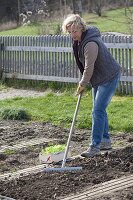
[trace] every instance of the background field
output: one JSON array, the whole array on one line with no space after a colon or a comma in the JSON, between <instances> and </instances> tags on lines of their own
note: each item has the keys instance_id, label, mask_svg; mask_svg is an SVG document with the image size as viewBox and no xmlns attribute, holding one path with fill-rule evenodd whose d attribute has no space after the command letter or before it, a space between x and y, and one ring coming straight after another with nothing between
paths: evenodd
<instances>
[{"instance_id":1,"label":"background field","mask_svg":"<svg viewBox=\"0 0 133 200\"><path fill-rule=\"evenodd\" d=\"M97 26L100 30L102 32L119 32L128 34L132 34L133 33L133 29L132 27L133 21L132 23L131 19L129 24L129 20L125 15L125 10L124 8L122 9L117 9L103 12L102 16L100 17L97 15L93 13L91 14L85 13L83 14L83 18L87 23L88 25L92 25ZM63 18L62 18L56 17L58 18L51 18L47 19L42 22L38 23L33 23L27 26L22 26L15 29L5 31L1 31L0 34L3 35L33 35L52 34L57 34L57 35L61 33L61 27L63 20Z\"/></svg>"}]
</instances>

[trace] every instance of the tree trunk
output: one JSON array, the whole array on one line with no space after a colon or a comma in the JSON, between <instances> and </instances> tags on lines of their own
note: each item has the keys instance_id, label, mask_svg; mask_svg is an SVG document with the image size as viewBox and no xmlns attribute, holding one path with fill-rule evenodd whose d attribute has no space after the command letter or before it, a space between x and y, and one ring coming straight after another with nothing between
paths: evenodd
<instances>
[{"instance_id":1,"label":"tree trunk","mask_svg":"<svg viewBox=\"0 0 133 200\"><path fill-rule=\"evenodd\" d=\"M73 13L76 14L80 14L78 15L82 16L82 1L80 0L73 0Z\"/></svg>"}]
</instances>

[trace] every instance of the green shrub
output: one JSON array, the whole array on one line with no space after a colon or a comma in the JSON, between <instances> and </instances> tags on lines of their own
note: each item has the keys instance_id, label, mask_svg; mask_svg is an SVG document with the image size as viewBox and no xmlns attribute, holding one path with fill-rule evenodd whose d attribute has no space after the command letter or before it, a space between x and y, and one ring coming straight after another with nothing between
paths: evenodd
<instances>
[{"instance_id":1,"label":"green shrub","mask_svg":"<svg viewBox=\"0 0 133 200\"><path fill-rule=\"evenodd\" d=\"M29 120L30 118L29 114L22 108L16 108L18 109L14 108L4 108L6 109L1 109L0 111L0 115L2 119L18 120Z\"/></svg>"}]
</instances>

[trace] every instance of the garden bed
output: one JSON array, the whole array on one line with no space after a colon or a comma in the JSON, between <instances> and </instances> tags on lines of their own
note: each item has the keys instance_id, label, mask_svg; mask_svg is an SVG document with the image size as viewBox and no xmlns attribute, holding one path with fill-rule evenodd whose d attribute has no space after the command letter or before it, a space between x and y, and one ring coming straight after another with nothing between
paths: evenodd
<instances>
[{"instance_id":1,"label":"garden bed","mask_svg":"<svg viewBox=\"0 0 133 200\"><path fill-rule=\"evenodd\" d=\"M114 150L110 153L106 153L91 159L85 159L77 158L72 161L67 163L67 166L83 166L83 171L59 172L52 172L48 173L44 172L40 172L33 174L32 173L27 176L22 176L18 178L14 179L10 179L0 180L0 195L7 196L19 200L25 199L31 200L35 199L42 200L46 199L47 200L62 199L70 194L74 194L79 192L83 192L86 188L118 178L124 176L129 175L133 173L133 134L118 133L118 134L112 135L112 139ZM8 121L4 120L0 122L0 170L1 174L12 172L30 167L39 165L39 153L42 147L49 145L50 143L55 144L57 143L60 144L66 143L68 137L69 131L68 129L64 129L57 126L54 126L49 123L13 121ZM90 131L86 130L75 130L72 139L72 155L76 155L79 154L87 148L90 138ZM118 200L123 199L132 199L133 195L133 186L122 191L115 192L111 195L100 197L99 199L105 200L106 199ZM41 142L37 144L32 145L32 144L11 150L11 148L15 145L32 141L33 139L39 141L39 138L51 139L51 141ZM53 166L57 168L57 165Z\"/></svg>"}]
</instances>

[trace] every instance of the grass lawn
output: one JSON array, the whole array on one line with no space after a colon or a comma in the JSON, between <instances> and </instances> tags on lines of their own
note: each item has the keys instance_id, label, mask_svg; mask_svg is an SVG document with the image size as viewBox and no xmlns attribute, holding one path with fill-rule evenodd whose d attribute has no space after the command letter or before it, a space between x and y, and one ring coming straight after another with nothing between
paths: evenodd
<instances>
[{"instance_id":1,"label":"grass lawn","mask_svg":"<svg viewBox=\"0 0 133 200\"><path fill-rule=\"evenodd\" d=\"M15 36L28 35L35 36L33 35L38 35L38 33L39 25L33 24L32 25L26 26L22 26L15 28L11 30L7 30L3 31L0 32L0 35L5 36Z\"/></svg>"},{"instance_id":2,"label":"grass lawn","mask_svg":"<svg viewBox=\"0 0 133 200\"><path fill-rule=\"evenodd\" d=\"M103 13L102 17L98 17L97 15L93 14L87 15L86 13L84 16L85 21L89 24L92 24L98 27L101 31L102 32L119 32L124 33L131 34L130 31L127 17L125 15L125 10L124 8L122 9L118 9L110 11L107 11ZM133 23L132 21L132 25L133 27Z\"/></svg>"},{"instance_id":3,"label":"grass lawn","mask_svg":"<svg viewBox=\"0 0 133 200\"><path fill-rule=\"evenodd\" d=\"M31 115L31 120L36 120L48 122L52 122L54 124L69 128L71 124L76 104L77 100L77 97L69 93L65 93L65 92L57 95L57 94L51 92L46 95L42 97L34 98L25 98L17 97L13 99L3 100L0 101L0 109L9 108L14 108L16 109L21 108L25 109L27 113ZM112 101L108 108L109 122L111 131L116 132L120 131L127 132L133 132L133 122L132 124L133 116L133 111L132 107L133 97L127 96L128 97L120 96L114 96ZM92 106L91 93L87 91L82 98L77 119L76 126L77 127L82 129L87 128L91 129L91 114Z\"/></svg>"},{"instance_id":4,"label":"grass lawn","mask_svg":"<svg viewBox=\"0 0 133 200\"><path fill-rule=\"evenodd\" d=\"M57 21L54 22L50 20L49 21L40 23L34 23L27 26L21 26L17 28L11 29L13 30L8 30L2 31L1 30L0 35L5 36L23 36L21 35L26 36L26 35L28 36L45 35L52 34L56 34L58 30L59 22Z\"/></svg>"}]
</instances>

